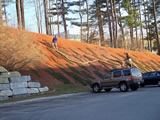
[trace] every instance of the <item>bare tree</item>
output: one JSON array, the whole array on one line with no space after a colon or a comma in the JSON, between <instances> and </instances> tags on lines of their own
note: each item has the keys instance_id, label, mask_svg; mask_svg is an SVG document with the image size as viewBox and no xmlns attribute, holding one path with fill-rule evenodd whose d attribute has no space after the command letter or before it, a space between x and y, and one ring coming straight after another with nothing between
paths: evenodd
<instances>
[{"instance_id":1,"label":"bare tree","mask_svg":"<svg viewBox=\"0 0 160 120\"><path fill-rule=\"evenodd\" d=\"M2 13L1 0L0 1L0 25L3 25L3 20Z\"/></svg>"},{"instance_id":2,"label":"bare tree","mask_svg":"<svg viewBox=\"0 0 160 120\"><path fill-rule=\"evenodd\" d=\"M141 49L144 49L144 45L143 32L142 23L140 27L141 31L141 43L140 41L141 45ZM141 7L140 0L138 0L139 12L139 16L140 22L142 22L141 11Z\"/></svg>"},{"instance_id":3,"label":"bare tree","mask_svg":"<svg viewBox=\"0 0 160 120\"><path fill-rule=\"evenodd\" d=\"M98 44L104 46L104 37L103 24L102 16L101 12L100 3L98 0L96 0L96 8L97 12L96 15L97 13L98 23L100 35L100 42L102 43Z\"/></svg>"},{"instance_id":4,"label":"bare tree","mask_svg":"<svg viewBox=\"0 0 160 120\"><path fill-rule=\"evenodd\" d=\"M65 4L64 0L62 0L62 17L64 26L65 38L68 39L67 27L65 13L66 13Z\"/></svg>"},{"instance_id":5,"label":"bare tree","mask_svg":"<svg viewBox=\"0 0 160 120\"><path fill-rule=\"evenodd\" d=\"M119 12L119 17L118 24L119 24L122 36L122 40L123 39L121 43L121 48L125 48L126 50L126 43L125 39L124 30L122 23L122 19L121 10L121 5L120 0L118 0L119 6L118 10Z\"/></svg>"},{"instance_id":6,"label":"bare tree","mask_svg":"<svg viewBox=\"0 0 160 120\"><path fill-rule=\"evenodd\" d=\"M22 0L20 0L20 4L21 16L22 25L22 29L25 30L25 22L24 9L24 1Z\"/></svg>"},{"instance_id":7,"label":"bare tree","mask_svg":"<svg viewBox=\"0 0 160 120\"><path fill-rule=\"evenodd\" d=\"M108 23L110 36L110 46L113 47L113 41L112 30L110 16L109 5L108 0L106 0L107 13L108 19Z\"/></svg>"},{"instance_id":8,"label":"bare tree","mask_svg":"<svg viewBox=\"0 0 160 120\"><path fill-rule=\"evenodd\" d=\"M87 11L86 10L87 14L87 43L89 43L89 34L90 36L89 31L90 33L89 26L90 28L89 23L89 11L88 4L88 0L84 0L86 1L86 5Z\"/></svg>"},{"instance_id":9,"label":"bare tree","mask_svg":"<svg viewBox=\"0 0 160 120\"><path fill-rule=\"evenodd\" d=\"M59 20L60 22L59 17L59 13L58 0L56 0L56 4L57 16L57 22L58 34L59 38L61 36L60 33L60 24Z\"/></svg>"},{"instance_id":10,"label":"bare tree","mask_svg":"<svg viewBox=\"0 0 160 120\"><path fill-rule=\"evenodd\" d=\"M43 3L44 5L45 16L45 20L46 30L46 34L49 34L48 28L49 30L48 22L47 9L48 11L47 4L47 0L42 1L45 3Z\"/></svg>"},{"instance_id":11,"label":"bare tree","mask_svg":"<svg viewBox=\"0 0 160 120\"><path fill-rule=\"evenodd\" d=\"M114 44L114 48L118 47L117 46L117 42L116 35L115 31L116 33L115 26L115 20L114 7L114 0L110 0L111 4L111 10L112 20L112 24L113 34L114 42L113 40Z\"/></svg>"},{"instance_id":12,"label":"bare tree","mask_svg":"<svg viewBox=\"0 0 160 120\"><path fill-rule=\"evenodd\" d=\"M21 16L20 11L19 0L16 0L16 6L17 16L18 28L19 29L21 29Z\"/></svg>"},{"instance_id":13,"label":"bare tree","mask_svg":"<svg viewBox=\"0 0 160 120\"><path fill-rule=\"evenodd\" d=\"M159 34L157 24L156 15L155 4L155 0L152 0L153 4L153 9L154 19L155 25L156 35L157 45L158 51L158 55L160 55L160 45Z\"/></svg>"},{"instance_id":14,"label":"bare tree","mask_svg":"<svg viewBox=\"0 0 160 120\"><path fill-rule=\"evenodd\" d=\"M6 8L6 2L8 2L4 0L2 1L3 5L2 5L4 9L3 14L4 12L6 26L8 26L8 20Z\"/></svg>"},{"instance_id":15,"label":"bare tree","mask_svg":"<svg viewBox=\"0 0 160 120\"><path fill-rule=\"evenodd\" d=\"M35 10L37 22L38 32L41 33L42 33L42 15L41 8L41 4L40 0L33 0L33 2L35 6Z\"/></svg>"}]
</instances>

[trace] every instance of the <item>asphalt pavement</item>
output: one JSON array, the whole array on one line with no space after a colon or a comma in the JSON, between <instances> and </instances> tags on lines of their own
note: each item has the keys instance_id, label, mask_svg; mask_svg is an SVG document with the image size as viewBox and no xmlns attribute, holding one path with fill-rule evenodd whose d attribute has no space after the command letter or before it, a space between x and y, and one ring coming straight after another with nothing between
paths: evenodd
<instances>
[{"instance_id":1,"label":"asphalt pavement","mask_svg":"<svg viewBox=\"0 0 160 120\"><path fill-rule=\"evenodd\" d=\"M0 120L160 120L160 87L154 86L149 86L144 88L140 88L136 91L120 92L120 90L119 89L115 89L110 92L106 93L107 92L97 93L87 92L75 94L71 94L52 97L49 97L31 100L27 100L19 102L15 102L4 104L0 104Z\"/></svg>"}]
</instances>

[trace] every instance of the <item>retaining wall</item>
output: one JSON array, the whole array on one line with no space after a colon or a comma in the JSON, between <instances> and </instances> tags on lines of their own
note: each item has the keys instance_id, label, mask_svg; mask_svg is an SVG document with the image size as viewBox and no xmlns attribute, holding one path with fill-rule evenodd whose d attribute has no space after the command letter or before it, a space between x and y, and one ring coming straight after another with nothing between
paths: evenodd
<instances>
[{"instance_id":1,"label":"retaining wall","mask_svg":"<svg viewBox=\"0 0 160 120\"><path fill-rule=\"evenodd\" d=\"M16 96L20 96L23 95L21 96L32 94L40 93L45 92L49 90L48 87L45 87L41 88L41 86L39 82L33 82L32 83L31 78L28 74L28 76L21 76L21 75L18 71L10 72L9 72L4 68L0 66L0 100L5 100L15 98Z\"/></svg>"}]
</instances>

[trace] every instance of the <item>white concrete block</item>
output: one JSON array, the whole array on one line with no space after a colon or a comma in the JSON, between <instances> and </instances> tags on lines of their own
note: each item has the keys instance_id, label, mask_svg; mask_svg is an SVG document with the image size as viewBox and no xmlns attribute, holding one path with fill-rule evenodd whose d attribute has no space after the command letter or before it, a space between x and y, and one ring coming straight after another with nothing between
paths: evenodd
<instances>
[{"instance_id":1,"label":"white concrete block","mask_svg":"<svg viewBox=\"0 0 160 120\"><path fill-rule=\"evenodd\" d=\"M28 82L28 87L31 88L40 88L40 83L38 82Z\"/></svg>"},{"instance_id":2,"label":"white concrete block","mask_svg":"<svg viewBox=\"0 0 160 120\"><path fill-rule=\"evenodd\" d=\"M7 96L2 96L4 97L0 97L0 101L7 100L10 98Z\"/></svg>"},{"instance_id":3,"label":"white concrete block","mask_svg":"<svg viewBox=\"0 0 160 120\"><path fill-rule=\"evenodd\" d=\"M11 87L11 89L20 88L25 88L26 87L27 89L27 82L19 82L17 83L10 83Z\"/></svg>"},{"instance_id":4,"label":"white concrete block","mask_svg":"<svg viewBox=\"0 0 160 120\"><path fill-rule=\"evenodd\" d=\"M29 76L21 76L19 77L13 77L9 78L10 82L12 83L25 82L31 81L31 77Z\"/></svg>"},{"instance_id":5,"label":"white concrete block","mask_svg":"<svg viewBox=\"0 0 160 120\"><path fill-rule=\"evenodd\" d=\"M38 88L40 92L45 92L49 90L50 89L46 86L42 88Z\"/></svg>"},{"instance_id":6,"label":"white concrete block","mask_svg":"<svg viewBox=\"0 0 160 120\"><path fill-rule=\"evenodd\" d=\"M16 88L12 90L13 94L14 95L27 94L28 92L27 93L27 88Z\"/></svg>"},{"instance_id":7,"label":"white concrete block","mask_svg":"<svg viewBox=\"0 0 160 120\"><path fill-rule=\"evenodd\" d=\"M28 95L29 94L36 93L40 93L39 92L38 88L27 88Z\"/></svg>"},{"instance_id":8,"label":"white concrete block","mask_svg":"<svg viewBox=\"0 0 160 120\"><path fill-rule=\"evenodd\" d=\"M12 96L13 94L11 90L4 90L0 91L0 96Z\"/></svg>"},{"instance_id":9,"label":"white concrete block","mask_svg":"<svg viewBox=\"0 0 160 120\"><path fill-rule=\"evenodd\" d=\"M3 72L8 72L7 69L3 68L5 67L0 66L0 73Z\"/></svg>"},{"instance_id":10,"label":"white concrete block","mask_svg":"<svg viewBox=\"0 0 160 120\"><path fill-rule=\"evenodd\" d=\"M0 90L6 90L11 88L10 84L0 84Z\"/></svg>"},{"instance_id":11,"label":"white concrete block","mask_svg":"<svg viewBox=\"0 0 160 120\"><path fill-rule=\"evenodd\" d=\"M17 77L22 75L17 71L13 71L15 72L8 72L2 73L1 72L0 77L6 77L8 78L13 77Z\"/></svg>"},{"instance_id":12,"label":"white concrete block","mask_svg":"<svg viewBox=\"0 0 160 120\"><path fill-rule=\"evenodd\" d=\"M9 83L9 82L8 78L6 78L0 77L0 84L5 84Z\"/></svg>"}]
</instances>

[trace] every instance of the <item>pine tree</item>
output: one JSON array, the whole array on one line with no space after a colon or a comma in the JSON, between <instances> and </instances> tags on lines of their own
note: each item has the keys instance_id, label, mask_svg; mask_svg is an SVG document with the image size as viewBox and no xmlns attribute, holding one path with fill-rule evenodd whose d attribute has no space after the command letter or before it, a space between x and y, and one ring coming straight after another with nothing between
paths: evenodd
<instances>
[{"instance_id":1,"label":"pine tree","mask_svg":"<svg viewBox=\"0 0 160 120\"><path fill-rule=\"evenodd\" d=\"M0 1L0 25L3 25L3 21L2 10L1 4L1 0Z\"/></svg>"},{"instance_id":2,"label":"pine tree","mask_svg":"<svg viewBox=\"0 0 160 120\"><path fill-rule=\"evenodd\" d=\"M21 16L22 25L22 29L25 30L25 23L24 10L24 1L22 0L20 0L20 4Z\"/></svg>"}]
</instances>

